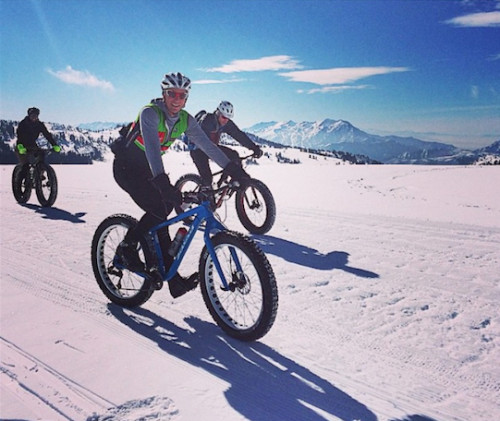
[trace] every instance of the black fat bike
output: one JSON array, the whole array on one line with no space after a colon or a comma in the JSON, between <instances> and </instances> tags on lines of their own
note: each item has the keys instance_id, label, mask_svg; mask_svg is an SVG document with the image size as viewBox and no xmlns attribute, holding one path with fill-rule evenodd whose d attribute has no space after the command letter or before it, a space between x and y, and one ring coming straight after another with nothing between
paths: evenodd
<instances>
[{"instance_id":1,"label":"black fat bike","mask_svg":"<svg viewBox=\"0 0 500 421\"><path fill-rule=\"evenodd\" d=\"M38 200L42 207L49 207L54 204L58 193L58 186L56 174L54 170L49 164L45 162L45 154L51 151L48 149L38 149L40 150L28 152L27 157L28 161L24 164L17 164L14 169L12 175L12 190L15 198L18 203L25 203L30 199L33 187L35 189Z\"/></svg>"},{"instance_id":2,"label":"black fat bike","mask_svg":"<svg viewBox=\"0 0 500 421\"><path fill-rule=\"evenodd\" d=\"M261 181L257 179L251 178L247 186L243 188L236 184L231 182L228 176L222 170L214 173L213 176L218 178L216 182L216 192L212 199L212 206L214 210L221 208L223 204L227 204L231 197L235 196L235 204L237 215L241 223L250 233L262 235L268 232L274 224L276 216L276 205L272 194L268 187ZM202 188L202 179L198 174L192 173L181 176L176 182L174 186L184 193L197 192ZM176 207L177 214L184 213L185 207ZM251 156L239 157L242 163Z\"/></svg>"}]
</instances>

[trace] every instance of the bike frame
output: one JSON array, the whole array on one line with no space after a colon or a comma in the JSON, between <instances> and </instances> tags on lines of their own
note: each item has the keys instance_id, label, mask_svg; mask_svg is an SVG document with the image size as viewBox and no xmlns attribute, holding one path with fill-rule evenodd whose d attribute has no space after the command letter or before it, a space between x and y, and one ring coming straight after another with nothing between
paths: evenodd
<instances>
[{"instance_id":1,"label":"bike frame","mask_svg":"<svg viewBox=\"0 0 500 421\"><path fill-rule=\"evenodd\" d=\"M26 170L26 178L30 178L31 182L33 183L32 188L34 188L36 182L39 177L39 166L41 163L45 163L45 158L51 151L50 149L42 148L37 148L39 149L28 151L26 157L27 161L22 165Z\"/></svg>"},{"instance_id":2,"label":"bike frame","mask_svg":"<svg viewBox=\"0 0 500 421\"><path fill-rule=\"evenodd\" d=\"M237 190L233 187L229 185L223 185L224 181L224 177L223 176L224 170L220 170L213 173L212 177L220 176L216 184L217 184L218 188L221 188L220 193L217 198L215 206L218 208L222 206L222 204L226 199L229 200ZM242 162L247 159L253 157L253 154L245 156L240 156L239 159Z\"/></svg>"},{"instance_id":3,"label":"bike frame","mask_svg":"<svg viewBox=\"0 0 500 421\"><path fill-rule=\"evenodd\" d=\"M201 229L201 225L205 220L206 224L204 230L204 242L220 277L225 290L229 290L229 284L224 275L210 237L211 234L226 230L226 227L216 219L213 213L210 209L210 202L204 201L199 205L181 214L167 220L157 225L150 229L149 233L152 237L154 248L158 259L159 267L159 271L163 281L169 281L175 276L190 245L197 231ZM158 230L168 227L190 217L194 217L187 233L169 269L166 272L158 235ZM236 265L237 271L242 271L241 264L233 247L230 248L231 255Z\"/></svg>"}]
</instances>

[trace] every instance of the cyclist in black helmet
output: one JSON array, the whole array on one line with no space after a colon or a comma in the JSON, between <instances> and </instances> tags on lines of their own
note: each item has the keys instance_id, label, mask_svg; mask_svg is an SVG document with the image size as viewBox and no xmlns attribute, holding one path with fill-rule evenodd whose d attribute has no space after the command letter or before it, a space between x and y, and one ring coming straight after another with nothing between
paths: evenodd
<instances>
[{"instance_id":1,"label":"cyclist in black helmet","mask_svg":"<svg viewBox=\"0 0 500 421\"><path fill-rule=\"evenodd\" d=\"M56 152L60 152L60 147L54 139L51 133L47 129L44 123L39 120L40 109L32 107L27 110L27 115L19 124L17 130L16 154L21 164L26 164L28 160L27 154L37 152L43 158L43 154L36 142L41 133L52 146L53 150Z\"/></svg>"},{"instance_id":2,"label":"cyclist in black helmet","mask_svg":"<svg viewBox=\"0 0 500 421\"><path fill-rule=\"evenodd\" d=\"M197 114L199 122L203 130L213 143L219 145L221 134L226 133L243 146L253 151L256 158L261 157L263 153L260 147L251 140L233 121L234 111L233 105L228 101L221 101L216 110L212 113L206 113L202 111ZM212 173L209 164L209 157L200 149L195 146L190 152L193 161L197 168L204 185L209 186L212 184ZM235 164L240 165L239 156L237 152L232 149L225 146L219 146L224 152ZM192 144L191 140L188 136L188 144Z\"/></svg>"},{"instance_id":3,"label":"cyclist in black helmet","mask_svg":"<svg viewBox=\"0 0 500 421\"><path fill-rule=\"evenodd\" d=\"M113 165L114 176L119 186L127 192L135 202L145 213L135 228L130 229L117 250L117 254L127 268L138 273L146 269L138 256L137 245L141 237L152 227L164 221L173 208L182 203L182 195L171 183L163 165L162 156L176 139L184 133L202 150L231 176L244 184L249 177L241 168L234 165L224 153L214 144L207 137L195 119L183 109L188 98L191 86L190 79L180 73L168 73L161 82L162 97L154 100L143 108L125 136L126 146L116 153ZM171 295L175 298L196 287L198 280L198 274L194 273L187 278L177 275L168 282ZM171 240L167 227L158 233L166 268L174 260L168 253Z\"/></svg>"}]
</instances>

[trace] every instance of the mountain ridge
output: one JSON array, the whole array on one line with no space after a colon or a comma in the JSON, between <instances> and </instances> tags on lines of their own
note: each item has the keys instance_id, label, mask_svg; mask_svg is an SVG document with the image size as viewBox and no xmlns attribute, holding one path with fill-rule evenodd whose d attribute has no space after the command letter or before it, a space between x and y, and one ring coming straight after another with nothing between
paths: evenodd
<instances>
[{"instance_id":1,"label":"mountain ridge","mask_svg":"<svg viewBox=\"0 0 500 421\"><path fill-rule=\"evenodd\" d=\"M410 136L405 137L393 135L382 136L370 134L356 127L349 122L341 119L337 120L329 118L312 122L306 121L297 123L293 121L281 122L274 121L258 123L244 130L266 140L289 146L326 150L330 151L335 150L368 156L372 159L387 164L469 164L475 162L481 157L488 153L500 155L499 147L495 147L496 142L487 147L470 151L452 145L434 141L426 141Z\"/></svg>"},{"instance_id":2,"label":"mountain ridge","mask_svg":"<svg viewBox=\"0 0 500 421\"><path fill-rule=\"evenodd\" d=\"M346 120L327 119L311 122L305 121L298 123L291 120L284 122L271 121L258 123L243 130L257 143L266 144L272 147L291 147L324 152L335 155L339 158L355 163L414 164L449 165L465 165L477 163L500 163L500 140L494 142L490 145L473 150L460 149L453 145L431 141L425 141L412 136L380 135L372 135L356 127ZM45 123L65 150L64 155L72 155L71 162L90 163L95 160L102 160L110 142L118 137L118 131L123 123L103 122L82 123L75 127L61 124L60 123ZM13 163L17 161L13 152L17 122L8 120L0 120L0 163Z\"/></svg>"}]
</instances>

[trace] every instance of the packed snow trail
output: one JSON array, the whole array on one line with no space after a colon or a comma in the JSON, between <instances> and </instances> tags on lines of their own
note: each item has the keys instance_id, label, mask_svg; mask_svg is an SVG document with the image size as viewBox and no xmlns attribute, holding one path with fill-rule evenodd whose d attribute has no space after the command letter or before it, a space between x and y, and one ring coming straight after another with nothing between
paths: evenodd
<instances>
[{"instance_id":1,"label":"packed snow trail","mask_svg":"<svg viewBox=\"0 0 500 421\"><path fill-rule=\"evenodd\" d=\"M280 299L277 321L269 333L257 343L245 344L226 337L210 318L198 290L173 301L165 287L141 308L126 310L109 303L96 285L90 262L90 242L97 225L110 214L121 212L140 217L140 211L114 183L109 162L90 166L54 166L59 180L59 197L54 209L39 208L34 201L20 207L13 199L10 187L11 166L0 166L1 186L1 396L0 419L86 420L191 419L268 420L416 420L490 421L499 412L500 372L498 302L500 298L500 210L499 195L491 194L488 186L500 185L498 168L460 167L348 166L309 160L304 154L299 165L283 165L266 158L248 171L271 187L277 206L276 224L267 235L254 237L270 259L278 282ZM193 169L184 153L172 153L168 156L172 180ZM196 268L202 244L199 240L181 268L183 275ZM227 209L226 225L242 232L232 202ZM310 186L320 186L320 194Z\"/></svg>"}]
</instances>

